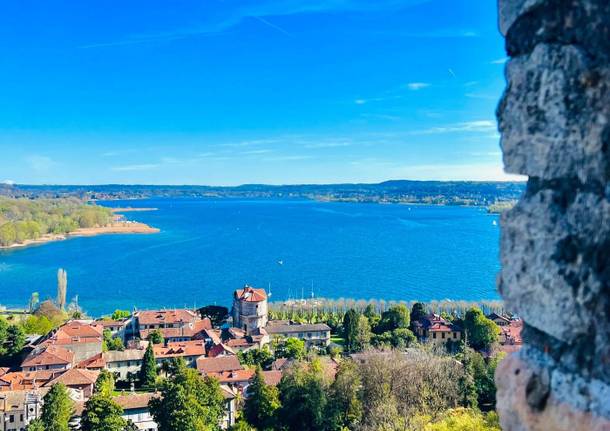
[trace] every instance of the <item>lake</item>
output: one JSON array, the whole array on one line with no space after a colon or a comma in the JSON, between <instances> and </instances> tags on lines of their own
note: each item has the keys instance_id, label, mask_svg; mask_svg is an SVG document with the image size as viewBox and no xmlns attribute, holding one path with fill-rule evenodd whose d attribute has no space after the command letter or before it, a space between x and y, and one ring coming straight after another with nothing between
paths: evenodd
<instances>
[{"instance_id":1,"label":"lake","mask_svg":"<svg viewBox=\"0 0 610 431\"><path fill-rule=\"evenodd\" d=\"M210 304L230 305L232 292L247 283L256 287L272 288L272 300L310 297L312 292L317 297L400 300L462 299L467 300L499 299L494 283L499 268L499 237L498 216L487 214L484 208L411 205L391 205L300 201L176 199L152 199L148 200L104 202L107 206L157 207L158 211L125 213L128 219L140 221L162 229L158 235L111 235L73 239L7 251L0 251L0 305L25 306L32 292L37 291L42 299L55 296L57 268L62 267L68 271L68 298L78 295L80 305L89 313L96 316L112 312L115 308L189 307Z\"/></svg>"}]
</instances>

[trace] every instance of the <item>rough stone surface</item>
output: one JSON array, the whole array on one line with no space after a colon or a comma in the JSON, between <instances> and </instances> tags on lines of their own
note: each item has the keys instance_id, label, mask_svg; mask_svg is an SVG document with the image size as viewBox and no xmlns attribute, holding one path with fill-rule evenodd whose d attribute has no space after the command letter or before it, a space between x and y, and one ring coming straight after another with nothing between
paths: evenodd
<instances>
[{"instance_id":1,"label":"rough stone surface","mask_svg":"<svg viewBox=\"0 0 610 431\"><path fill-rule=\"evenodd\" d=\"M610 0L499 0L500 30L505 35L507 53L511 58L506 67L507 88L497 110L505 171L529 176L526 192L517 205L502 216L500 292L510 308L525 320L522 352L508 358L497 370L498 408L504 430L610 430Z\"/></svg>"},{"instance_id":2,"label":"rough stone surface","mask_svg":"<svg viewBox=\"0 0 610 431\"><path fill-rule=\"evenodd\" d=\"M589 407L606 403L608 394L603 392L589 393L589 384L585 382L573 382L573 376L554 373L551 386L559 385L558 381L563 379L563 384L570 389L581 389L584 393L572 393L577 398L576 402L567 402L558 397L555 391L545 389L544 376L549 373L546 368L522 358L517 353L500 362L496 373L497 397L497 403L502 429L508 431L610 431L610 422ZM538 405L532 404L532 400L537 401Z\"/></svg>"}]
</instances>

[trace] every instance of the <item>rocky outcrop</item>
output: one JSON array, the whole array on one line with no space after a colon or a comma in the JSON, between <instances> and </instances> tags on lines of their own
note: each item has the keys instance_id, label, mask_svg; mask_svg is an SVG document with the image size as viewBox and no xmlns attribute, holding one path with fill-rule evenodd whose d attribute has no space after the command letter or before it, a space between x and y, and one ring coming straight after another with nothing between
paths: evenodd
<instances>
[{"instance_id":1,"label":"rocky outcrop","mask_svg":"<svg viewBox=\"0 0 610 431\"><path fill-rule=\"evenodd\" d=\"M517 205L502 216L501 250L502 269L499 279L499 289L508 306L523 318L526 324L523 334L525 348L497 369L498 408L504 430L610 430L610 0L499 0L500 30L505 35L507 52L511 58L506 67L507 88L497 110L505 168L507 172L529 176L527 190Z\"/></svg>"}]
</instances>

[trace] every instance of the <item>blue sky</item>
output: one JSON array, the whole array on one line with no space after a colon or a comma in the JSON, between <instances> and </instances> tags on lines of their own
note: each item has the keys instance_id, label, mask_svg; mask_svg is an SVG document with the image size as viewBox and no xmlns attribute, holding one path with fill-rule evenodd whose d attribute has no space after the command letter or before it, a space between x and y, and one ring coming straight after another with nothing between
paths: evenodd
<instances>
[{"instance_id":1,"label":"blue sky","mask_svg":"<svg viewBox=\"0 0 610 431\"><path fill-rule=\"evenodd\" d=\"M101 183L194 184L377 182L389 179L509 179L502 171L494 111L504 84L504 43L497 30L495 2L466 0L269 0L86 1L32 1L4 2L0 7L0 145L4 159L0 179L22 183L94 184Z\"/></svg>"}]
</instances>

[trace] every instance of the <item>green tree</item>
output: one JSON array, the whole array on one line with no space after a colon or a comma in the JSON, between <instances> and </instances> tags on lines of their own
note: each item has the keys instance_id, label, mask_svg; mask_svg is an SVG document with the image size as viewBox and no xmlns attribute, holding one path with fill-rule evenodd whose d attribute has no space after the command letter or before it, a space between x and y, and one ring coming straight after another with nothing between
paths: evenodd
<instances>
[{"instance_id":1,"label":"green tree","mask_svg":"<svg viewBox=\"0 0 610 431\"><path fill-rule=\"evenodd\" d=\"M446 411L439 420L429 423L424 427L424 431L501 431L497 414L493 412L485 415L475 410L469 409L459 408Z\"/></svg>"},{"instance_id":2,"label":"green tree","mask_svg":"<svg viewBox=\"0 0 610 431\"><path fill-rule=\"evenodd\" d=\"M224 398L217 380L209 377L202 378L197 371L186 367L183 362L177 362L175 373L163 382L160 397L152 399L149 404L150 411L159 427L159 431L214 431L219 429L220 420L224 412Z\"/></svg>"},{"instance_id":3,"label":"green tree","mask_svg":"<svg viewBox=\"0 0 610 431\"><path fill-rule=\"evenodd\" d=\"M117 309L112 313L111 318L113 320L121 320L127 318L131 316L131 313L127 310L121 310Z\"/></svg>"},{"instance_id":4,"label":"green tree","mask_svg":"<svg viewBox=\"0 0 610 431\"><path fill-rule=\"evenodd\" d=\"M10 325L7 330L6 337L6 342L5 344L7 353L10 355L15 355L21 352L25 346L26 342L26 339L24 331L22 327L17 325Z\"/></svg>"},{"instance_id":5,"label":"green tree","mask_svg":"<svg viewBox=\"0 0 610 431\"><path fill-rule=\"evenodd\" d=\"M127 424L126 420L122 418L123 410L118 404L114 402L108 394L100 393L96 393L85 403L85 407L81 419L81 431L124 431Z\"/></svg>"},{"instance_id":6,"label":"green tree","mask_svg":"<svg viewBox=\"0 0 610 431\"><path fill-rule=\"evenodd\" d=\"M110 330L107 329L103 331L103 342L102 347L103 351L123 351L125 348L122 339L118 337L113 337Z\"/></svg>"},{"instance_id":7,"label":"green tree","mask_svg":"<svg viewBox=\"0 0 610 431\"><path fill-rule=\"evenodd\" d=\"M355 429L361 422L363 413L363 409L360 392L362 383L359 372L355 364L351 361L346 360L340 363L335 379L329 389L327 413L328 423L328 427L330 431L339 431L345 429Z\"/></svg>"},{"instance_id":8,"label":"green tree","mask_svg":"<svg viewBox=\"0 0 610 431\"><path fill-rule=\"evenodd\" d=\"M463 323L466 334L468 345L476 350L489 350L497 342L500 331L498 326L491 320L487 318L479 308L472 307L465 314Z\"/></svg>"},{"instance_id":9,"label":"green tree","mask_svg":"<svg viewBox=\"0 0 610 431\"><path fill-rule=\"evenodd\" d=\"M380 322L376 329L376 333L382 333L388 331L392 331L399 328L409 328L410 324L410 311L404 304L400 304L391 307L382 314Z\"/></svg>"},{"instance_id":10,"label":"green tree","mask_svg":"<svg viewBox=\"0 0 610 431\"><path fill-rule=\"evenodd\" d=\"M426 312L425 306L424 304L420 302L415 302L417 303L414 303L411 310L410 317L411 327L413 322L416 322L420 320L424 317L425 317L427 313Z\"/></svg>"},{"instance_id":11,"label":"green tree","mask_svg":"<svg viewBox=\"0 0 610 431\"><path fill-rule=\"evenodd\" d=\"M48 393L44 396L43 400L44 402L40 419L44 426L45 431L69 431L69 421L73 413L74 405L68 394L67 388L62 384L59 383L52 386Z\"/></svg>"},{"instance_id":12,"label":"green tree","mask_svg":"<svg viewBox=\"0 0 610 431\"><path fill-rule=\"evenodd\" d=\"M94 393L99 394L110 397L112 396L115 386L115 380L113 374L107 370L103 369L96 380L94 387Z\"/></svg>"},{"instance_id":13,"label":"green tree","mask_svg":"<svg viewBox=\"0 0 610 431\"><path fill-rule=\"evenodd\" d=\"M211 322L214 327L220 326L228 316L229 311L225 306L211 305L207 306L203 307L198 310L202 318L209 318Z\"/></svg>"},{"instance_id":14,"label":"green tree","mask_svg":"<svg viewBox=\"0 0 610 431\"><path fill-rule=\"evenodd\" d=\"M279 396L277 388L266 384L264 380L264 376L260 367L257 367L256 372L251 384L247 387L249 396L246 400L244 408L244 415L249 424L250 424L260 431L271 430L275 429L276 413L280 407Z\"/></svg>"},{"instance_id":15,"label":"green tree","mask_svg":"<svg viewBox=\"0 0 610 431\"><path fill-rule=\"evenodd\" d=\"M403 349L409 347L417 341L416 337L410 329L404 328L396 328L391 333L391 345L395 348L399 349Z\"/></svg>"},{"instance_id":16,"label":"green tree","mask_svg":"<svg viewBox=\"0 0 610 431\"><path fill-rule=\"evenodd\" d=\"M163 344L164 342L164 338L160 330L159 329L155 329L148 334L147 340L153 344Z\"/></svg>"},{"instance_id":17,"label":"green tree","mask_svg":"<svg viewBox=\"0 0 610 431\"><path fill-rule=\"evenodd\" d=\"M363 313L365 317L367 317L368 320L371 327L371 328L375 328L378 324L381 318L381 316L376 310L373 304L368 304Z\"/></svg>"},{"instance_id":18,"label":"green tree","mask_svg":"<svg viewBox=\"0 0 610 431\"><path fill-rule=\"evenodd\" d=\"M230 431L257 431L255 428L248 424L245 420L241 419L240 418L230 429Z\"/></svg>"},{"instance_id":19,"label":"green tree","mask_svg":"<svg viewBox=\"0 0 610 431\"><path fill-rule=\"evenodd\" d=\"M276 356L281 357L296 359L300 359L304 358L306 353L305 344L303 340L293 337L289 337L284 340L280 345L278 350L276 352Z\"/></svg>"},{"instance_id":20,"label":"green tree","mask_svg":"<svg viewBox=\"0 0 610 431\"><path fill-rule=\"evenodd\" d=\"M0 356L6 354L6 349L5 345L7 338L8 329L9 325L5 318L0 316Z\"/></svg>"},{"instance_id":21,"label":"green tree","mask_svg":"<svg viewBox=\"0 0 610 431\"><path fill-rule=\"evenodd\" d=\"M359 315L358 317L356 329L352 343L352 351L361 351L365 349L369 344L371 339L371 328L369 323L368 318L363 315Z\"/></svg>"},{"instance_id":22,"label":"green tree","mask_svg":"<svg viewBox=\"0 0 610 431\"><path fill-rule=\"evenodd\" d=\"M252 349L245 352L241 351L237 353L240 363L250 366L259 366L263 369L267 369L272 363L274 359L273 355L270 351L266 345L261 349Z\"/></svg>"},{"instance_id":23,"label":"green tree","mask_svg":"<svg viewBox=\"0 0 610 431\"><path fill-rule=\"evenodd\" d=\"M41 419L37 418L39 419L35 419L27 426L26 430L29 431L45 431L45 428L43 423Z\"/></svg>"},{"instance_id":24,"label":"green tree","mask_svg":"<svg viewBox=\"0 0 610 431\"><path fill-rule=\"evenodd\" d=\"M357 341L359 314L353 309L349 309L345 314L343 320L343 333L345 340L345 346L346 351L351 352L356 350L358 345Z\"/></svg>"},{"instance_id":25,"label":"green tree","mask_svg":"<svg viewBox=\"0 0 610 431\"><path fill-rule=\"evenodd\" d=\"M290 431L316 431L324 428L327 399L324 378L319 360L315 359L306 366L293 368L283 377L279 385L281 407L278 415L280 426Z\"/></svg>"},{"instance_id":26,"label":"green tree","mask_svg":"<svg viewBox=\"0 0 610 431\"><path fill-rule=\"evenodd\" d=\"M157 375L157 368L152 343L149 343L144 354L141 367L139 376L140 384L145 387L154 387L156 381Z\"/></svg>"}]
</instances>

